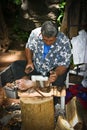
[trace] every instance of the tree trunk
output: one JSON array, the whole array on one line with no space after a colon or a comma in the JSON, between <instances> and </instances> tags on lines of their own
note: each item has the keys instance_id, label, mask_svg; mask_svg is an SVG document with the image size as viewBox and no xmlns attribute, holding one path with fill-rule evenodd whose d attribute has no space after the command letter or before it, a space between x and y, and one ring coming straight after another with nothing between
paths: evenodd
<instances>
[{"instance_id":1,"label":"tree trunk","mask_svg":"<svg viewBox=\"0 0 87 130\"><path fill-rule=\"evenodd\" d=\"M8 29L6 25L2 11L1 4L0 5L0 51L4 52L7 51L8 47L9 47L10 41L8 35Z\"/></svg>"},{"instance_id":2,"label":"tree trunk","mask_svg":"<svg viewBox=\"0 0 87 130\"><path fill-rule=\"evenodd\" d=\"M69 38L71 38L75 36L77 36L79 30L84 29L86 30L87 28L87 1L85 0L67 0L66 3L66 5L64 15L62 22L61 28L60 30L65 33L65 34L69 36Z\"/></svg>"}]
</instances>

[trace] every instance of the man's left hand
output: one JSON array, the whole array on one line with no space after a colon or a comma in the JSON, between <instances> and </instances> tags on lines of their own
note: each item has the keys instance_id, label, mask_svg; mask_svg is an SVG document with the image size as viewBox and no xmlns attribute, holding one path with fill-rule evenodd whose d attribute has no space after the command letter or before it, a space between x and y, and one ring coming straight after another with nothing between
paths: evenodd
<instances>
[{"instance_id":1,"label":"man's left hand","mask_svg":"<svg viewBox=\"0 0 87 130\"><path fill-rule=\"evenodd\" d=\"M49 79L50 83L55 82L55 81L57 78L57 76L56 71L50 71L50 74Z\"/></svg>"}]
</instances>

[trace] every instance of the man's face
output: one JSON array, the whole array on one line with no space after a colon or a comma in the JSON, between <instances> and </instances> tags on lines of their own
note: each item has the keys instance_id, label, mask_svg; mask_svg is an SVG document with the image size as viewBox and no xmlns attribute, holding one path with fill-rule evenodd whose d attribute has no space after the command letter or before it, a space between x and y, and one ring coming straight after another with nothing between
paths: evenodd
<instances>
[{"instance_id":1,"label":"man's face","mask_svg":"<svg viewBox=\"0 0 87 130\"><path fill-rule=\"evenodd\" d=\"M45 36L42 36L43 40L45 44L50 45L54 44L55 40L56 42L56 37L51 37L49 38Z\"/></svg>"}]
</instances>

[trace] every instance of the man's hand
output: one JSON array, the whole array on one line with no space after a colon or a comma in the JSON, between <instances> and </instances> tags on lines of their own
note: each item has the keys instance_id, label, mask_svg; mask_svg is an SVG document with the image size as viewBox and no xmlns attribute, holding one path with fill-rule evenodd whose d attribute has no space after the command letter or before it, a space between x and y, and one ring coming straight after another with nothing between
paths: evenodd
<instances>
[{"instance_id":1,"label":"man's hand","mask_svg":"<svg viewBox=\"0 0 87 130\"><path fill-rule=\"evenodd\" d=\"M55 81L57 78L57 76L56 71L50 71L49 81L50 83L55 82Z\"/></svg>"},{"instance_id":2,"label":"man's hand","mask_svg":"<svg viewBox=\"0 0 87 130\"><path fill-rule=\"evenodd\" d=\"M55 82L58 77L59 76L63 74L67 71L67 68L64 66L59 66L54 70L50 71L50 75L49 78L50 83L51 83Z\"/></svg>"},{"instance_id":3,"label":"man's hand","mask_svg":"<svg viewBox=\"0 0 87 130\"><path fill-rule=\"evenodd\" d=\"M33 64L27 64L25 69L25 73L28 74L34 70L34 68Z\"/></svg>"}]
</instances>

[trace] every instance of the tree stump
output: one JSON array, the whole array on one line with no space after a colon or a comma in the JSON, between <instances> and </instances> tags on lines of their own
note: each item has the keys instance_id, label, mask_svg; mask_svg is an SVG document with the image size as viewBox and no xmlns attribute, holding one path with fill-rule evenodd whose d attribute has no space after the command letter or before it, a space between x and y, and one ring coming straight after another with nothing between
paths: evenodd
<instances>
[{"instance_id":1,"label":"tree stump","mask_svg":"<svg viewBox=\"0 0 87 130\"><path fill-rule=\"evenodd\" d=\"M21 106L22 120L22 130L54 130L54 110L53 97L46 98L34 97L32 98L21 98L20 101Z\"/></svg>"}]
</instances>

